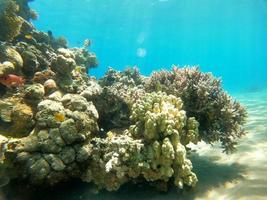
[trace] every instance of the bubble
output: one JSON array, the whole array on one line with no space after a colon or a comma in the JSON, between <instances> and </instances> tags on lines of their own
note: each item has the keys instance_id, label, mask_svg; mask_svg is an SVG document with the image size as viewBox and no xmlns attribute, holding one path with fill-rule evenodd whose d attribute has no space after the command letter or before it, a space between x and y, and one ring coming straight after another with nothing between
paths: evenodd
<instances>
[{"instance_id":1,"label":"bubble","mask_svg":"<svg viewBox=\"0 0 267 200\"><path fill-rule=\"evenodd\" d=\"M141 57L142 58L146 56L147 52L145 48L138 48L136 53L138 57Z\"/></svg>"}]
</instances>

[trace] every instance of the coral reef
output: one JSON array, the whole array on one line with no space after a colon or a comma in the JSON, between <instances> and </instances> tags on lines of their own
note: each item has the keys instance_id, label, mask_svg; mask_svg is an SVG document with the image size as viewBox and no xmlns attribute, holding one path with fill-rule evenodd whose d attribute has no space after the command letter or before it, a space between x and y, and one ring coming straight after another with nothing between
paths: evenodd
<instances>
[{"instance_id":1,"label":"coral reef","mask_svg":"<svg viewBox=\"0 0 267 200\"><path fill-rule=\"evenodd\" d=\"M122 128L126 126L129 126L130 122L129 118L130 116L130 108L136 99L137 99L145 93L142 84L145 78L141 76L137 68L128 68L122 72L118 72L114 69L110 68L107 72L104 77L99 80L99 85L103 88L101 93L94 101L100 116L100 127L108 130L115 128Z\"/></svg>"},{"instance_id":2,"label":"coral reef","mask_svg":"<svg viewBox=\"0 0 267 200\"><path fill-rule=\"evenodd\" d=\"M92 159L87 170L81 178L86 181L95 183L99 188L105 187L108 190L116 190L124 183L137 178L142 178L148 181L160 181L167 184L170 179L174 177L174 184L181 189L184 185L193 186L197 183L197 177L192 171L192 164L186 157L186 150L185 146L189 141L196 142L198 135L198 122L193 118L187 119L185 111L181 110L182 106L182 100L173 96L169 96L163 93L147 93L142 97L132 106L131 113L131 121L132 125L128 129L122 130L113 130L108 132L106 138L93 138L91 142L92 146Z\"/></svg>"},{"instance_id":3,"label":"coral reef","mask_svg":"<svg viewBox=\"0 0 267 200\"><path fill-rule=\"evenodd\" d=\"M92 134L98 131L98 126L96 121L98 117L98 114L93 104L80 95L67 94L62 97L61 101L44 100L38 104L36 116L36 126L30 134L29 136L19 139L12 139L8 141L6 153L10 156L6 159L13 158L12 162L18 164L15 166L24 178L28 178L33 184L40 184L47 183L51 185L65 180L71 177L78 177L81 172L82 165L81 162L85 162L90 155L90 151L87 152L88 143L86 142Z\"/></svg>"},{"instance_id":4,"label":"coral reef","mask_svg":"<svg viewBox=\"0 0 267 200\"><path fill-rule=\"evenodd\" d=\"M6 73L11 72L17 72L21 73L21 70L23 66L23 60L20 54L20 53L10 46L0 42L0 62L4 63L2 64L3 66L5 62L6 63L4 67L8 70L7 71ZM6 72L1 72L4 73L3 75L5 75L5 73ZM13 66L11 65L12 63L13 65ZM2 71L2 69L0 70Z\"/></svg>"},{"instance_id":5,"label":"coral reef","mask_svg":"<svg viewBox=\"0 0 267 200\"><path fill-rule=\"evenodd\" d=\"M164 93L153 93L155 92L146 94L142 97L133 105L132 110L131 119L134 125L130 126L129 131L134 137L145 139L145 145L147 145L147 150L149 162L146 170L143 173L146 180L161 180L168 181L170 177L174 177L174 184L182 189L184 184L191 186L195 185L197 180L196 175L191 171L192 167L190 160L186 159L186 152L185 145L191 142L197 143L198 139L198 122L193 118L187 119L186 113L182 108L183 105L182 100L171 95L168 96Z\"/></svg>"},{"instance_id":6,"label":"coral reef","mask_svg":"<svg viewBox=\"0 0 267 200\"><path fill-rule=\"evenodd\" d=\"M0 41L10 41L14 39L14 37L15 37L20 34L20 30L24 19L17 15L19 8L15 1L11 0L1 0L0 3L0 28L1 26L0 33Z\"/></svg>"},{"instance_id":7,"label":"coral reef","mask_svg":"<svg viewBox=\"0 0 267 200\"><path fill-rule=\"evenodd\" d=\"M195 117L200 124L199 130L200 132L200 139L204 140L210 143L220 140L225 151L228 152L234 151L234 145L236 144L236 140L244 134L244 132L241 127L244 123L246 115L245 109L237 102L232 99L222 88L220 79L213 77L211 73L203 73L199 71L198 67L191 67L179 68L174 66L171 72L163 70L158 72L154 72L151 77L147 80L146 87L146 91L162 91L179 97L183 100L185 109L189 117Z\"/></svg>"},{"instance_id":8,"label":"coral reef","mask_svg":"<svg viewBox=\"0 0 267 200\"><path fill-rule=\"evenodd\" d=\"M29 20L35 19L37 15L28 6L29 0L0 0L0 27L6 27L0 30L0 175L7 179L24 179L32 184L53 186L58 183L76 178L96 184L99 189L116 190L122 185L128 182L147 182L165 188L172 184L181 189L185 186L194 187L198 181L197 176L193 171L193 166L187 155L190 150L187 145L203 140L209 143L220 141L227 152L233 150L238 138L243 134L242 126L246 115L245 110L239 103L233 100L221 87L220 80L215 78L210 74L201 72L195 67L182 69L174 67L172 71L166 71L154 72L151 77L145 77L141 75L136 67L119 72L110 68L104 76L98 80L88 75L89 68L96 67L98 62L94 53L87 51L91 41L87 40L82 48L68 48L66 40L61 37L55 38L50 30L46 33L36 30Z\"/></svg>"},{"instance_id":9,"label":"coral reef","mask_svg":"<svg viewBox=\"0 0 267 200\"><path fill-rule=\"evenodd\" d=\"M25 103L22 98L18 97L9 97L7 98L2 99L4 100L0 100L0 131L3 136L10 136L20 138L24 136L26 136L30 133L34 126L33 110L32 109L29 105L25 104Z\"/></svg>"}]
</instances>

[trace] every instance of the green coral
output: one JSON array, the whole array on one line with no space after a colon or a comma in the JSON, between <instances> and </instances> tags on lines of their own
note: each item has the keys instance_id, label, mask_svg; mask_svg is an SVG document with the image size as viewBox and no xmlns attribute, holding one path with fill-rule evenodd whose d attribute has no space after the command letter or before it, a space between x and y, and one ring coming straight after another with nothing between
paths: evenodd
<instances>
[{"instance_id":1,"label":"green coral","mask_svg":"<svg viewBox=\"0 0 267 200\"><path fill-rule=\"evenodd\" d=\"M158 93L152 92L154 93L148 93L135 102L132 108L131 120L135 124L131 126L129 131L137 138L143 138L145 141L149 167L142 173L147 180L161 180L168 181L170 177L174 177L175 186L182 188L184 184L191 186L195 185L197 181L196 175L191 171L192 165L190 161L186 157L186 152L185 145L189 143L190 141L196 143L198 140L198 122L193 118L187 118L186 113L182 108L183 104L180 98L160 92Z\"/></svg>"},{"instance_id":2,"label":"green coral","mask_svg":"<svg viewBox=\"0 0 267 200\"><path fill-rule=\"evenodd\" d=\"M136 124L131 127L132 132L135 136L140 137L140 134L143 134L144 138L148 140L156 140L163 137L172 136L177 135L182 142L183 140L183 145L187 144L191 141L195 143L197 142L198 134L198 122L192 117L187 119L186 112L182 110L183 104L182 100L172 95L166 95L166 93L158 92L159 93L152 92L154 93L148 93L142 97L133 104L132 111L131 120Z\"/></svg>"},{"instance_id":3,"label":"green coral","mask_svg":"<svg viewBox=\"0 0 267 200\"><path fill-rule=\"evenodd\" d=\"M0 28L1 26L0 33L0 40L5 41L10 41L14 39L20 32L21 27L23 23L23 19L21 17L17 16L17 13L19 9L18 5L13 1L11 0L1 0L0 3Z\"/></svg>"}]
</instances>

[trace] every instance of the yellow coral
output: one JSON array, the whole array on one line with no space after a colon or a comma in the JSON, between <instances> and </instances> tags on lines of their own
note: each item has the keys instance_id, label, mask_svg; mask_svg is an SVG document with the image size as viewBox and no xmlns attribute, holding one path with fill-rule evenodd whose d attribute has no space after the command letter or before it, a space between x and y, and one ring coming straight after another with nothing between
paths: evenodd
<instances>
[{"instance_id":1,"label":"yellow coral","mask_svg":"<svg viewBox=\"0 0 267 200\"><path fill-rule=\"evenodd\" d=\"M115 136L114 135L110 130L107 134L107 138L110 139L111 139Z\"/></svg>"},{"instance_id":2,"label":"yellow coral","mask_svg":"<svg viewBox=\"0 0 267 200\"><path fill-rule=\"evenodd\" d=\"M57 122L63 122L65 119L65 115L61 113L56 113L55 112L54 117Z\"/></svg>"},{"instance_id":3,"label":"yellow coral","mask_svg":"<svg viewBox=\"0 0 267 200\"><path fill-rule=\"evenodd\" d=\"M142 173L145 179L149 181L158 180L162 180L166 182L172 177L174 177L174 184L180 188L182 188L184 184L191 186L195 185L197 181L196 175L192 171L192 164L186 157L186 152L185 145L191 142L197 142L198 138L198 122L193 118L187 119L186 112L182 109L183 103L181 99L176 97L175 96L160 92L147 93L133 104L131 119L134 124L130 127L129 131L133 134L134 137L143 138L146 142L146 154L148 159L147 161L149 165L148 168L143 169Z\"/></svg>"}]
</instances>

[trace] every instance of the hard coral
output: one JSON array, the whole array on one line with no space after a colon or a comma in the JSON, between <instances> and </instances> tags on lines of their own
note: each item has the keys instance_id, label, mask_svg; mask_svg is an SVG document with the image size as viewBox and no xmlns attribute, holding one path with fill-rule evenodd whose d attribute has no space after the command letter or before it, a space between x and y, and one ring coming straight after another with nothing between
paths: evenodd
<instances>
[{"instance_id":1,"label":"hard coral","mask_svg":"<svg viewBox=\"0 0 267 200\"><path fill-rule=\"evenodd\" d=\"M172 95L167 95L161 92L157 93L152 93L148 93L142 97L133 105L131 119L134 125L130 126L129 132L136 138L141 138L146 141L147 160L147 168L143 173L146 180L162 180L167 181L172 177L174 177L174 182L176 186L182 188L185 183L185 185L194 186L197 181L196 175L191 171L192 165L190 161L186 157L186 151L185 146L190 142L198 142L198 122L193 118L187 118L186 113L182 108L183 104L181 100Z\"/></svg>"},{"instance_id":2,"label":"hard coral","mask_svg":"<svg viewBox=\"0 0 267 200\"><path fill-rule=\"evenodd\" d=\"M146 87L146 91L161 91L180 97L184 103L184 109L189 117L195 117L200 124L199 128L200 132L200 138L210 143L217 141L221 142L225 152L232 152L237 139L242 136L244 132L241 127L244 123L246 115L245 109L237 102L232 99L222 88L220 79L213 77L211 73L204 73L200 72L198 67L188 68L190 67L180 68L174 66L171 72L163 70L159 72L154 72L147 82Z\"/></svg>"},{"instance_id":3,"label":"hard coral","mask_svg":"<svg viewBox=\"0 0 267 200\"><path fill-rule=\"evenodd\" d=\"M88 168L82 176L83 180L90 182L94 182L99 188L105 188L108 190L116 190L124 183L140 178L150 182L161 181L168 182L174 177L174 182L177 187L181 188L185 185L194 186L197 181L196 175L191 171L192 165L190 161L186 157L186 152L185 145L190 141L197 141L198 131L197 133L198 122L192 118L187 119L185 112L181 110L182 104L181 100L173 96L168 96L163 93L149 93L142 97L133 105L132 110L131 121L133 125L128 129L116 130L109 131L106 138L94 138L91 140L92 148L92 156Z\"/></svg>"},{"instance_id":4,"label":"hard coral","mask_svg":"<svg viewBox=\"0 0 267 200\"><path fill-rule=\"evenodd\" d=\"M128 68L121 72L115 70L110 67L104 77L99 80L99 84L103 89L101 94L97 97L96 97L94 101L96 106L99 111L100 115L100 126L108 130L115 128L121 128L127 126L129 126L130 122L129 118L130 116L130 108L136 99L143 95L144 91L142 88L143 78L139 72L137 68Z\"/></svg>"},{"instance_id":5,"label":"hard coral","mask_svg":"<svg viewBox=\"0 0 267 200\"><path fill-rule=\"evenodd\" d=\"M36 12L29 7L28 2L33 1L31 0L16 0L17 5L19 6L19 10L18 15L22 17L26 20L29 21L31 19L36 20L38 16Z\"/></svg>"},{"instance_id":6,"label":"hard coral","mask_svg":"<svg viewBox=\"0 0 267 200\"><path fill-rule=\"evenodd\" d=\"M3 99L5 100L0 100L0 130L2 135L9 136L16 138L19 138L27 136L31 132L34 127L33 111L31 107L24 103L22 99L17 97L10 97L8 98Z\"/></svg>"},{"instance_id":7,"label":"hard coral","mask_svg":"<svg viewBox=\"0 0 267 200\"><path fill-rule=\"evenodd\" d=\"M12 167L17 169L23 177L28 178L33 184L42 184L47 183L51 185L58 183L73 177L79 177L81 174L84 162L89 158L90 152L87 140L90 138L90 135L98 131L97 119L98 114L91 102L87 102L86 99L78 95L67 94L62 98L62 102L50 100L44 100L38 104L36 118L36 124L35 128L29 136L19 139L10 139L7 145L9 149L6 149L5 153L12 156L7 156L7 159L11 159L11 163L17 163L18 165ZM59 120L57 115L61 115L63 117Z\"/></svg>"},{"instance_id":8,"label":"hard coral","mask_svg":"<svg viewBox=\"0 0 267 200\"><path fill-rule=\"evenodd\" d=\"M12 0L1 0L0 3L0 28L1 26L0 33L0 40L3 41L11 41L20 33L20 29L22 25L23 21L23 19L17 15L18 9L18 7L16 3Z\"/></svg>"}]
</instances>

